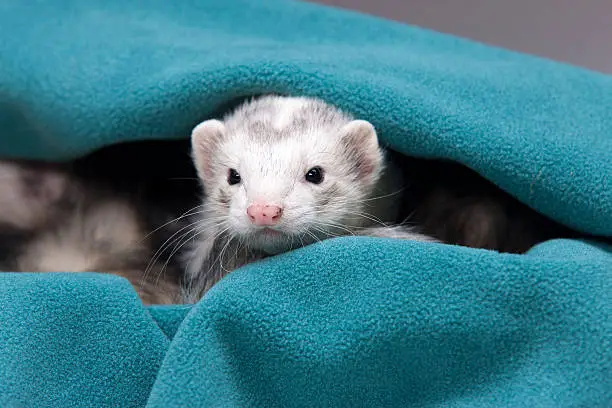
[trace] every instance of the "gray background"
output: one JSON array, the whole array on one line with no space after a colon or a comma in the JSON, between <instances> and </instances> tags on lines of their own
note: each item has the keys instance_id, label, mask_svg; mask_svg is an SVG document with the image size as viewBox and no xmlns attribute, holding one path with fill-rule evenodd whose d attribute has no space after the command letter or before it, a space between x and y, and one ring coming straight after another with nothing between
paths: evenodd
<instances>
[{"instance_id":1,"label":"gray background","mask_svg":"<svg viewBox=\"0 0 612 408\"><path fill-rule=\"evenodd\" d=\"M519 51L570 63L605 72L612 73L612 0L311 0L311 1L360 11L436 30Z\"/></svg>"}]
</instances>

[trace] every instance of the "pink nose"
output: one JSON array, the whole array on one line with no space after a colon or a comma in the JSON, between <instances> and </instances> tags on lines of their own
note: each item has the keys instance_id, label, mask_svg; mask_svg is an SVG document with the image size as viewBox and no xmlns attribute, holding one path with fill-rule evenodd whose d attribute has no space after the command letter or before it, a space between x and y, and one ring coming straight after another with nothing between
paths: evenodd
<instances>
[{"instance_id":1,"label":"pink nose","mask_svg":"<svg viewBox=\"0 0 612 408\"><path fill-rule=\"evenodd\" d=\"M282 208L276 205L250 204L246 211L248 216L253 224L259 226L271 226L276 224L280 218L282 213Z\"/></svg>"}]
</instances>

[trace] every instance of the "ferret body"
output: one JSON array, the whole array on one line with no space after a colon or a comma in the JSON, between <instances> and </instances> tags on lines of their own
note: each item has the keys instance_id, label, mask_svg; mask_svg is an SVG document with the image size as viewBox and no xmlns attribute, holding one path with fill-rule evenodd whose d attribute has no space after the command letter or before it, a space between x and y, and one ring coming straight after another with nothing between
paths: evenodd
<instances>
[{"instance_id":1,"label":"ferret body","mask_svg":"<svg viewBox=\"0 0 612 408\"><path fill-rule=\"evenodd\" d=\"M179 287L180 275L173 264L162 262L150 263L154 245L147 235L151 231L134 202L127 198L99 186L93 187L74 176L68 169L61 165L16 161L0 161L0 270L10 272L102 272L115 274L129 279L145 304L171 304L179 301Z\"/></svg>"},{"instance_id":2,"label":"ferret body","mask_svg":"<svg viewBox=\"0 0 612 408\"><path fill-rule=\"evenodd\" d=\"M407 227L395 226L403 183L399 171L393 171L380 146L373 126L319 100L301 97L264 96L243 104L220 120L208 120L195 127L192 133L192 155L205 194L193 245L183 258L185 266L184 298L188 302L195 301L228 272L251 261L307 245L320 240L343 235L363 235L425 241L436 241Z\"/></svg>"}]
</instances>

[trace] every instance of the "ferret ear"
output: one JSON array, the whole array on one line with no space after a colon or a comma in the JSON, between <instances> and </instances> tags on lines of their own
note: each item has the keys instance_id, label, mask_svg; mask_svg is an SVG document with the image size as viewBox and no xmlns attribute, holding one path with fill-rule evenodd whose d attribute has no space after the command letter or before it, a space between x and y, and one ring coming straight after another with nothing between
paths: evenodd
<instances>
[{"instance_id":1,"label":"ferret ear","mask_svg":"<svg viewBox=\"0 0 612 408\"><path fill-rule=\"evenodd\" d=\"M199 177L205 181L211 179L213 175L213 171L211 158L221 139L225 133L225 126L220 120L208 120L201 123L194 128L191 135L192 155Z\"/></svg>"},{"instance_id":2,"label":"ferret ear","mask_svg":"<svg viewBox=\"0 0 612 408\"><path fill-rule=\"evenodd\" d=\"M353 120L344 126L340 131L340 135L343 147L349 160L353 164L353 168L359 178L364 179L371 178L374 182L382 168L383 154L380 148L376 131L372 124L364 120Z\"/></svg>"}]
</instances>

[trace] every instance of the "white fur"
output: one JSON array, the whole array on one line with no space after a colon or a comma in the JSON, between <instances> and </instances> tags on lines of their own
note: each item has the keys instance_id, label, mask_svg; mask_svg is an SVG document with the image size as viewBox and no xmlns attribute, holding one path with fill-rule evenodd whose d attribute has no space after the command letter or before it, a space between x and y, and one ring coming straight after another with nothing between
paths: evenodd
<instances>
[{"instance_id":1,"label":"white fur","mask_svg":"<svg viewBox=\"0 0 612 408\"><path fill-rule=\"evenodd\" d=\"M304 100L300 98L285 98L284 102L279 107L279 111L274 115L270 118L272 122L272 126L277 129L285 129L290 125L290 121L296 113L304 104Z\"/></svg>"}]
</instances>

